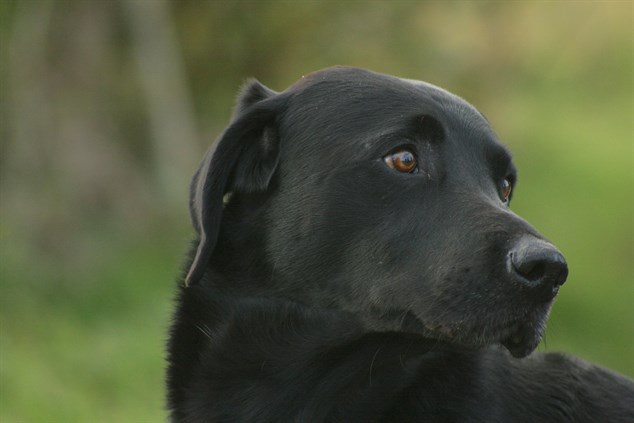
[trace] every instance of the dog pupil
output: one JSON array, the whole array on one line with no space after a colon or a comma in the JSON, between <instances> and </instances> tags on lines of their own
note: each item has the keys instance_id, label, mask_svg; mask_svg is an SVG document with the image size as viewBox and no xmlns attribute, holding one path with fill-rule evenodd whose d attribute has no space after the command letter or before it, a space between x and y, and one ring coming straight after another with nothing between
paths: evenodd
<instances>
[{"instance_id":1,"label":"dog pupil","mask_svg":"<svg viewBox=\"0 0 634 423\"><path fill-rule=\"evenodd\" d=\"M406 152L402 152L397 155L397 161L400 165L401 170L404 170L409 171L415 164L415 160L413 154L409 152L405 151Z\"/></svg>"},{"instance_id":2,"label":"dog pupil","mask_svg":"<svg viewBox=\"0 0 634 423\"><path fill-rule=\"evenodd\" d=\"M505 200L507 200L510 195L511 189L512 188L510 183L508 179L506 179L503 181L502 188L502 195Z\"/></svg>"}]
</instances>

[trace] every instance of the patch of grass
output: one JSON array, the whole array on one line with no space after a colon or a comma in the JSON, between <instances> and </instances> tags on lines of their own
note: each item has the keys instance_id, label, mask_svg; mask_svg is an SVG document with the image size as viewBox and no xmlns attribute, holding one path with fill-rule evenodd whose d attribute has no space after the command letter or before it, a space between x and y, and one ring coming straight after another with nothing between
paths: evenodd
<instances>
[{"instance_id":1,"label":"patch of grass","mask_svg":"<svg viewBox=\"0 0 634 423\"><path fill-rule=\"evenodd\" d=\"M164 352L175 282L185 244L182 235L165 236L164 232L152 231L163 234L160 239L150 237L134 238L125 242L120 239L109 239L103 249L106 258L90 275L93 280L86 281L78 274L76 280L67 280L63 286L33 289L36 280L5 290L0 315L2 326L2 405L0 409L0 420L33 422L64 421L141 421L154 422L167 420L164 405ZM15 257L10 267L3 266L3 280L18 280L20 269L28 268ZM70 286L78 287L74 292L64 288ZM40 279L40 283L48 284L51 280Z\"/></svg>"}]
</instances>

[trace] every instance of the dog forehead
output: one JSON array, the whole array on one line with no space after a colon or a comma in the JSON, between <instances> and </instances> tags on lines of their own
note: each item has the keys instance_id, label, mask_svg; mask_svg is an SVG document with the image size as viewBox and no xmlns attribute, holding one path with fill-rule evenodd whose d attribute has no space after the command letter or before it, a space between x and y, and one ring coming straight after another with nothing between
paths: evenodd
<instances>
[{"instance_id":1,"label":"dog forehead","mask_svg":"<svg viewBox=\"0 0 634 423\"><path fill-rule=\"evenodd\" d=\"M454 128L462 133L477 134L480 139L491 138L493 133L484 117L476 108L460 97L430 83L411 79L404 79L359 68L345 67L332 67L305 76L286 91L290 98L285 115L285 132L292 137L300 137L315 136L319 144L332 144L336 140L345 141L349 146L351 134L356 139L363 139L365 134L374 136L401 128L413 119L426 115L434 117L446 128Z\"/></svg>"},{"instance_id":2,"label":"dog forehead","mask_svg":"<svg viewBox=\"0 0 634 423\"><path fill-rule=\"evenodd\" d=\"M360 68L341 66L336 66L316 71L304 76L287 90L303 96L302 101L318 101L327 96L331 100L338 99L343 104L347 104L347 100L356 100L364 98L368 100L379 100L385 104L389 101L403 104L412 103L456 110L465 109L481 117L481 113L473 106L462 98L440 87L427 82L379 73Z\"/></svg>"},{"instance_id":3,"label":"dog forehead","mask_svg":"<svg viewBox=\"0 0 634 423\"><path fill-rule=\"evenodd\" d=\"M469 115L473 121L487 120L484 116L477 108L461 97L440 87L424 81L409 79L402 79L403 81L413 85L426 96L433 99L439 104L441 104L444 110L460 115Z\"/></svg>"}]
</instances>

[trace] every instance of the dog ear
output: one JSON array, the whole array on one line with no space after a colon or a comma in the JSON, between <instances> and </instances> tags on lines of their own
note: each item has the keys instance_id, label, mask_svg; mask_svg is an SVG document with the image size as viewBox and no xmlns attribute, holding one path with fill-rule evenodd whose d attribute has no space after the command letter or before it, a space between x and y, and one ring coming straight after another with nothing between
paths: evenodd
<instances>
[{"instance_id":1,"label":"dog ear","mask_svg":"<svg viewBox=\"0 0 634 423\"><path fill-rule=\"evenodd\" d=\"M276 129L276 119L282 109L283 97L254 80L250 80L243 88L239 97L231 124L220 137L214 148L209 149L194 176L190 188L190 214L193 225L199 236L199 241L195 256L185 279L185 286L192 285L201 279L216 244L220 226L224 195L230 192L254 192L266 190L278 163L279 142Z\"/></svg>"},{"instance_id":2,"label":"dog ear","mask_svg":"<svg viewBox=\"0 0 634 423\"><path fill-rule=\"evenodd\" d=\"M250 106L266 99L276 96L278 93L265 86L255 79L250 79L245 82L240 91L233 114L234 120Z\"/></svg>"}]
</instances>

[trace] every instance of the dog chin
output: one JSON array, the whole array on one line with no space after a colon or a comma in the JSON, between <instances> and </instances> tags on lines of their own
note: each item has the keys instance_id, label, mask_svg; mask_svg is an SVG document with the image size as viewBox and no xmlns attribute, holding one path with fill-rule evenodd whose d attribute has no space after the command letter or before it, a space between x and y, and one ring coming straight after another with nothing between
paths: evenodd
<instances>
[{"instance_id":1,"label":"dog chin","mask_svg":"<svg viewBox=\"0 0 634 423\"><path fill-rule=\"evenodd\" d=\"M493 345L500 345L507 349L514 358L524 358L531 354L538 346L543 336L549 314L550 307L536 311L521 319L515 320L511 324L505 325L503 330L498 331L498 335L490 334L484 337L480 335L453 333L453 337L441 332L438 338L447 342L456 344L468 349L478 350Z\"/></svg>"},{"instance_id":2,"label":"dog chin","mask_svg":"<svg viewBox=\"0 0 634 423\"><path fill-rule=\"evenodd\" d=\"M386 331L416 334L427 339L435 339L446 345L452 345L461 350L478 350L494 345L501 345L508 350L514 358L523 358L531 354L538 346L544 333L551 306L545 306L520 319L515 319L498 332L497 336L490 333L488 336L476 335L471 331L462 334L460 330L452 330L448 327L442 327L428 328L412 311L402 312L395 312L383 314L377 320L376 315L366 321L368 328L377 331ZM398 320L386 318L386 315L398 316Z\"/></svg>"},{"instance_id":3,"label":"dog chin","mask_svg":"<svg viewBox=\"0 0 634 423\"><path fill-rule=\"evenodd\" d=\"M544 334L550 308L546 310L536 314L518 323L508 335L503 337L499 342L516 358L523 358L529 355L536 349Z\"/></svg>"},{"instance_id":4,"label":"dog chin","mask_svg":"<svg viewBox=\"0 0 634 423\"><path fill-rule=\"evenodd\" d=\"M521 326L518 330L511 335L500 342L515 358L523 358L531 354L536 348L540 342L543 334L543 330L536 330L528 326Z\"/></svg>"},{"instance_id":5,"label":"dog chin","mask_svg":"<svg viewBox=\"0 0 634 423\"><path fill-rule=\"evenodd\" d=\"M536 327L531 324L522 324L509 335L505 335L501 338L487 340L482 338L478 338L472 339L467 336L460 336L453 338L440 335L435 338L468 350L479 350L496 345L500 345L507 349L514 358L524 358L531 354L538 346L543 336L543 329L540 327Z\"/></svg>"}]
</instances>

